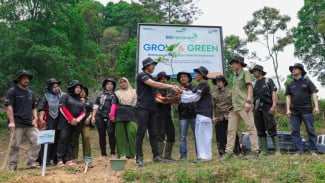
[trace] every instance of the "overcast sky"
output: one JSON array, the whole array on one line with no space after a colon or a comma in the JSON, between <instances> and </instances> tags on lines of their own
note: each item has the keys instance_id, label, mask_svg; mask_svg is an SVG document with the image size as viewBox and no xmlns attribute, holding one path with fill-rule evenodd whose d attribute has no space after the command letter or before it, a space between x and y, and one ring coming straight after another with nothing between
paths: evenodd
<instances>
[{"instance_id":1,"label":"overcast sky","mask_svg":"<svg viewBox=\"0 0 325 183\"><path fill-rule=\"evenodd\" d=\"M198 3L198 7L202 10L203 14L192 24L194 25L221 26L223 31L223 37L231 35L236 35L243 39L246 37L243 28L247 22L253 19L253 12L263 8L264 6L275 8L279 10L281 15L287 15L291 17L289 25L290 28L297 25L298 21L297 16L297 12L303 7L304 1L302 0L228 0L200 0ZM279 75L284 78L289 74L288 67L297 62L302 63L298 58L294 57L294 46L290 45L285 48L284 52L280 52L278 56L279 64ZM264 62L260 62L256 60L249 60L245 59L245 63L255 62L258 64L263 65L268 77L274 77L275 75L271 60ZM262 57L266 56L265 49L259 44L249 44L248 48L251 52L255 51ZM321 85L313 77L312 79L320 91L319 94L320 98L325 98L325 88L320 86ZM119 0L98 0L105 5L109 2L119 2ZM127 2L131 2L131 0L126 0Z\"/></svg>"}]
</instances>

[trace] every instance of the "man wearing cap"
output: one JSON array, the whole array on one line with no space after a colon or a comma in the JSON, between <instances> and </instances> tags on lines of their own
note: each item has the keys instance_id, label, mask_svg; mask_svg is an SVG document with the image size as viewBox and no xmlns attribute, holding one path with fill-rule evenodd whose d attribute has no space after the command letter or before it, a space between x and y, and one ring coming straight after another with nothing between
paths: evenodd
<instances>
[{"instance_id":1,"label":"man wearing cap","mask_svg":"<svg viewBox=\"0 0 325 183\"><path fill-rule=\"evenodd\" d=\"M199 82L198 86L191 91L184 91L181 97L181 103L189 103L196 102L196 120L195 133L197 149L197 161L211 161L212 159L212 118L213 112L212 97L210 93L210 87L207 81L208 77L207 78L208 71L205 67L201 66L198 68L194 69L195 75L195 79Z\"/></svg>"},{"instance_id":2,"label":"man wearing cap","mask_svg":"<svg viewBox=\"0 0 325 183\"><path fill-rule=\"evenodd\" d=\"M179 103L178 107L179 121L179 143L180 159L182 160L186 160L187 158L188 153L187 144L187 136L188 126L190 126L192 130L195 141L195 119L196 115L195 108L195 104L194 102L192 103ZM184 91L191 91L197 86L192 83L191 84L192 78L192 77L190 73L184 71L177 73L177 80L180 84ZM196 146L195 149L196 151Z\"/></svg>"},{"instance_id":3,"label":"man wearing cap","mask_svg":"<svg viewBox=\"0 0 325 183\"><path fill-rule=\"evenodd\" d=\"M215 76L217 77L212 80L212 82L215 86L216 84L216 88L212 89L211 93L213 100L213 105L214 111L212 120L215 126L216 138L219 154L221 156L225 153L227 141L227 137L228 121L229 112L232 108L231 93L226 87L228 84L226 78L222 75L219 76ZM236 139L234 153L236 154L240 153L239 139L238 135L236 135Z\"/></svg>"},{"instance_id":4,"label":"man wearing cap","mask_svg":"<svg viewBox=\"0 0 325 183\"><path fill-rule=\"evenodd\" d=\"M258 149L259 151L257 136L252 109L253 92L252 79L250 74L248 70L242 69L248 65L244 63L244 58L236 55L230 62L232 69L234 72L232 94L232 104L233 108L229 114L229 120L227 136L227 140L226 153L220 158L223 160L230 158L234 149L235 142L236 136L240 121L243 120L246 125L249 135L252 146L251 147L251 151L248 157L251 158L256 158L258 155Z\"/></svg>"},{"instance_id":5,"label":"man wearing cap","mask_svg":"<svg viewBox=\"0 0 325 183\"><path fill-rule=\"evenodd\" d=\"M267 134L271 137L276 152L275 155L281 155L280 151L277 134L276 124L274 118L274 116L276 109L277 98L276 93L277 89L272 79L270 78L265 78L266 73L263 69L263 66L256 64L250 71L254 76L256 78L256 82L253 89L254 101L254 118L255 124L260 141L261 145L261 151L260 155L267 155L268 151Z\"/></svg>"},{"instance_id":6,"label":"man wearing cap","mask_svg":"<svg viewBox=\"0 0 325 183\"><path fill-rule=\"evenodd\" d=\"M286 100L287 114L290 118L291 130L291 136L294 143L297 149L296 155L301 155L304 151L300 134L300 125L303 120L308 134L309 142L309 150L313 156L317 156L317 150L316 143L317 137L315 133L314 124L313 114L311 113L319 114L319 110L318 99L317 94L318 90L311 80L305 77L306 73L303 65L299 63L296 63L288 68L294 77L292 81L287 85L286 90ZM314 101L314 108L313 110L312 105L311 96Z\"/></svg>"},{"instance_id":7,"label":"man wearing cap","mask_svg":"<svg viewBox=\"0 0 325 183\"><path fill-rule=\"evenodd\" d=\"M142 68L143 72L139 73L136 78L136 83L137 101L136 105L137 115L137 123L138 125L136 139L136 164L141 167L145 165L143 158L143 151L142 147L143 143L143 139L147 130L148 130L149 134L149 139L152 151L153 157L153 162L164 162L159 155L158 146L158 127L155 98L153 88L160 89L170 89L181 94L182 90L176 86L168 84L157 82L153 80L151 75L154 71L157 62L152 59L153 58L148 57L142 61L143 66Z\"/></svg>"},{"instance_id":8,"label":"man wearing cap","mask_svg":"<svg viewBox=\"0 0 325 183\"><path fill-rule=\"evenodd\" d=\"M175 130L171 114L172 114L171 107L172 103L168 102L167 100L172 93L173 92L168 89L156 89L155 94L155 96L157 104L158 128L158 143L159 155L165 159L172 160L174 160L171 155L174 142L175 142ZM162 71L157 74L157 81L162 83L166 83L167 84L170 78L171 77L165 73L167 72ZM166 144L164 141L166 136ZM163 153L164 151L164 155L163 157Z\"/></svg>"},{"instance_id":9,"label":"man wearing cap","mask_svg":"<svg viewBox=\"0 0 325 183\"><path fill-rule=\"evenodd\" d=\"M34 168L38 166L37 160L41 146L37 144L38 129L36 128L37 118L36 100L32 91L27 88L33 76L26 71L22 70L17 72L13 81L16 84L7 91L7 95L5 100L5 104L7 107L8 127L11 132L13 136L13 143L11 144L9 156L9 164L8 171L17 171L19 147L23 140L23 137L27 138L30 142L31 145L29 150L27 164L26 164L28 168Z\"/></svg>"}]
</instances>

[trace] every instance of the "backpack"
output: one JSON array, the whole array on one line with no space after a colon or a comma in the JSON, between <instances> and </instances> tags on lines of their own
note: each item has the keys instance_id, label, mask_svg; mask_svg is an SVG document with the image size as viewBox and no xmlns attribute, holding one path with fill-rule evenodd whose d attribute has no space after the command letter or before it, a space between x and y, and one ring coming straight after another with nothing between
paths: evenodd
<instances>
[{"instance_id":1,"label":"backpack","mask_svg":"<svg viewBox=\"0 0 325 183\"><path fill-rule=\"evenodd\" d=\"M270 90L269 83L270 78L266 77L265 78L265 84L267 88L267 92L271 91Z\"/></svg>"}]
</instances>

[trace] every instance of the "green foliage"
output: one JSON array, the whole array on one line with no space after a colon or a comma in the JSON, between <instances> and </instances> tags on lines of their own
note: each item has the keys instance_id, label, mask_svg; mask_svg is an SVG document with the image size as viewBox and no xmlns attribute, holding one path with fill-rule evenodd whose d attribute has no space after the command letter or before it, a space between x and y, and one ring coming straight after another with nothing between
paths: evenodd
<instances>
[{"instance_id":1,"label":"green foliage","mask_svg":"<svg viewBox=\"0 0 325 183\"><path fill-rule=\"evenodd\" d=\"M0 63L3 67L0 68L0 77L2 81L0 93L3 96L5 92L12 84L12 80L14 73L21 69L25 69L34 74L34 78L31 83L31 89L38 95L44 91L44 84L47 78L53 77L63 81L63 85L69 82L73 79L78 79L87 85L92 85L98 73L92 71L95 69L95 62L100 52L99 48L96 43L87 39L87 29L84 17L80 13L75 3L67 1L59 0L54 2L40 1L34 4L30 4L26 1L11 1L7 3L1 2L1 6L0 17L5 17L5 23L0 23L0 35L3 39L0 43ZM10 15L15 15L15 18L6 18L11 9ZM20 11L19 7L23 7L26 11ZM4 7L10 8L5 11Z\"/></svg>"},{"instance_id":2,"label":"green foliage","mask_svg":"<svg viewBox=\"0 0 325 183\"><path fill-rule=\"evenodd\" d=\"M93 41L97 44L99 44L101 39L103 30L104 30L103 21L104 6L99 2L95 1L86 1L79 4L78 7L80 13L84 18L87 28L87 39Z\"/></svg>"},{"instance_id":3,"label":"green foliage","mask_svg":"<svg viewBox=\"0 0 325 183\"><path fill-rule=\"evenodd\" d=\"M196 2L192 0L140 0L139 1L144 7L147 13L155 17L156 22L160 23L179 24L191 24L193 21L195 19L202 14L201 10L198 8Z\"/></svg>"},{"instance_id":4,"label":"green foliage","mask_svg":"<svg viewBox=\"0 0 325 183\"><path fill-rule=\"evenodd\" d=\"M325 111L325 99L317 101L319 102L319 107L320 111Z\"/></svg>"},{"instance_id":5,"label":"green foliage","mask_svg":"<svg viewBox=\"0 0 325 183\"><path fill-rule=\"evenodd\" d=\"M8 131L7 128L8 130L7 126L8 128L8 122L6 112L1 112L0 115L0 132L3 133L5 133L2 131Z\"/></svg>"},{"instance_id":6,"label":"green foliage","mask_svg":"<svg viewBox=\"0 0 325 183\"><path fill-rule=\"evenodd\" d=\"M227 79L228 83L228 87L231 88L232 86L233 76L233 72L229 63L230 63L231 59L233 59L234 55L240 55L244 56L244 55L248 54L248 50L246 47L246 45L247 43L239 38L240 37L233 35L229 35L231 36L227 36L224 40L224 53L226 61L225 64L225 76Z\"/></svg>"},{"instance_id":7,"label":"green foliage","mask_svg":"<svg viewBox=\"0 0 325 183\"><path fill-rule=\"evenodd\" d=\"M285 92L286 91L282 90L278 92L277 93L277 99L278 103L277 101L278 105L279 103L282 104L286 103L286 99Z\"/></svg>"},{"instance_id":8,"label":"green foliage","mask_svg":"<svg viewBox=\"0 0 325 183\"><path fill-rule=\"evenodd\" d=\"M129 40L128 43L123 46L122 47L121 49L119 58L117 62L116 63L119 76L123 76L129 78L134 78L135 76L136 70L135 72L136 64L136 49L137 43L136 39L131 39L133 40ZM140 69L142 68L137 68Z\"/></svg>"},{"instance_id":9,"label":"green foliage","mask_svg":"<svg viewBox=\"0 0 325 183\"><path fill-rule=\"evenodd\" d=\"M287 23L290 21L290 17L285 15L280 15L280 12L276 9L268 7L264 7L263 9L258 10L253 13L253 19L247 23L244 27L245 34L247 35L247 42L256 42L261 43L262 46L266 48L267 52L267 60L270 59L272 60L277 81L279 90L281 90L281 86L278 74L278 56L279 52L283 51L284 47L292 43L293 41L292 37L287 27ZM254 57L258 57L255 52ZM286 36L280 36L284 34Z\"/></svg>"},{"instance_id":10,"label":"green foliage","mask_svg":"<svg viewBox=\"0 0 325 183\"><path fill-rule=\"evenodd\" d=\"M280 131L290 131L290 121L289 117L285 114L280 114L276 113L275 118L276 123L277 121L277 130Z\"/></svg>"},{"instance_id":11,"label":"green foliage","mask_svg":"<svg viewBox=\"0 0 325 183\"><path fill-rule=\"evenodd\" d=\"M33 2L21 0L13 1L8 1L0 0L0 35L1 39L0 44L0 92L1 96L5 95L7 89L13 85L12 79L18 70L25 69L34 75L30 88L34 91L37 97L44 92L45 82L48 78L53 77L62 81L62 88L65 89L65 86L73 79L77 79L90 88L98 88L97 83L101 81L104 77L112 77L125 76L133 80L135 73L137 23L159 23L164 22L164 16L166 12L161 7L166 6L162 4L152 9L156 13L148 13L149 9L145 7L151 3L145 5L137 3L130 3L123 1L116 3L109 2L105 7L97 1L80 1L68 0L44 1L33 1ZM185 11L173 11L173 20L183 22L191 22L198 14L189 15L188 13L196 13L199 11L192 11L197 7L190 1L174 1L167 7ZM157 2L151 2L153 8ZM185 10L185 6L190 8Z\"/></svg>"},{"instance_id":12,"label":"green foliage","mask_svg":"<svg viewBox=\"0 0 325 183\"><path fill-rule=\"evenodd\" d=\"M173 62L175 58L179 55L179 52L175 50L178 48L178 47L180 43L174 43L176 44L172 44L168 45L166 50L167 54L170 58L166 58L166 56L159 56L157 59L158 62L161 62L165 61L170 63L166 63L166 64L170 65L171 71L172 71L172 75L176 74L174 73Z\"/></svg>"},{"instance_id":13,"label":"green foliage","mask_svg":"<svg viewBox=\"0 0 325 183\"><path fill-rule=\"evenodd\" d=\"M295 55L299 57L304 63L313 75L317 76L319 81L321 81L324 85L325 77L324 69L325 53L325 17L325 1L321 0L305 0L304 5L298 13L298 17L300 21L297 26L293 31L293 35L295 39Z\"/></svg>"},{"instance_id":14,"label":"green foliage","mask_svg":"<svg viewBox=\"0 0 325 183\"><path fill-rule=\"evenodd\" d=\"M109 2L106 6L104 14L104 23L105 27L119 26L124 28L125 29L126 29L127 34L125 35L127 39L131 39L135 38L137 34L137 30L136 28L138 23L152 23L157 21L152 21L152 17L153 19L154 15L146 13L144 8L140 4L134 3L130 4L125 1L119 1L118 3L114 4L113 2Z\"/></svg>"}]
</instances>

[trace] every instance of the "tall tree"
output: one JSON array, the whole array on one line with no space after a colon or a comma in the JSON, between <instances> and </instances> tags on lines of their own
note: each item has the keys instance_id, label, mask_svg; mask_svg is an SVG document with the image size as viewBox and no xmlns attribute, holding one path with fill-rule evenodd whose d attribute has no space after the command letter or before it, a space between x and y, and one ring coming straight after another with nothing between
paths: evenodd
<instances>
[{"instance_id":1,"label":"tall tree","mask_svg":"<svg viewBox=\"0 0 325 183\"><path fill-rule=\"evenodd\" d=\"M267 52L266 60L272 60L275 73L278 85L279 90L281 90L280 77L279 79L278 70L279 65L278 56L279 52L283 51L284 47L292 43L293 41L292 37L290 34L291 31L287 28L287 24L290 20L290 17L286 15L280 15L280 13L277 9L268 7L264 7L263 9L255 11L253 14L253 20L246 22L248 23L244 26L244 30L247 36L247 42L257 42L266 48ZM258 58L257 54L254 55Z\"/></svg>"},{"instance_id":2,"label":"tall tree","mask_svg":"<svg viewBox=\"0 0 325 183\"><path fill-rule=\"evenodd\" d=\"M126 29L122 27L117 26L113 27L109 27L104 30L103 35L101 42L101 46L102 52L104 56L104 59L99 62L98 63L98 69L97 69L100 76L105 77L110 76L112 77L117 75L116 66L116 62L120 53L121 48L127 41L126 37L129 37L124 34L128 34Z\"/></svg>"},{"instance_id":3,"label":"tall tree","mask_svg":"<svg viewBox=\"0 0 325 183\"><path fill-rule=\"evenodd\" d=\"M85 22L87 26L87 39L93 41L99 45L100 44L100 40L102 36L102 33L104 29L103 21L104 11L105 7L99 2L95 1L86 1L79 4L79 11L84 18Z\"/></svg>"},{"instance_id":4,"label":"tall tree","mask_svg":"<svg viewBox=\"0 0 325 183\"><path fill-rule=\"evenodd\" d=\"M0 58L0 64L3 66L8 65L8 67L0 67L0 74L4 73L12 77L13 73L21 69L29 70L35 76L31 85L36 93L42 93L44 88L44 81L51 76L63 81L63 86L72 79L78 79L89 85L93 84L93 78L96 78L96 72L93 72L96 60L100 52L99 47L93 42L86 39L87 28L84 19L78 10L76 2L71 0L41 1L32 1L20 0L10 1L0 0L0 19L3 21L0 24L0 34L1 38L0 45L1 49ZM11 81L8 77L4 77L6 80L4 85L11 85Z\"/></svg>"},{"instance_id":5,"label":"tall tree","mask_svg":"<svg viewBox=\"0 0 325 183\"><path fill-rule=\"evenodd\" d=\"M131 39L136 37L137 35L137 24L140 23L151 23L155 22L152 15L145 12L143 6L137 3L134 3L130 4L124 1L121 1L117 3L109 2L106 6L104 14L104 26L106 27L110 27L114 26L123 27L129 33L125 36L128 36L127 39Z\"/></svg>"},{"instance_id":6,"label":"tall tree","mask_svg":"<svg viewBox=\"0 0 325 183\"><path fill-rule=\"evenodd\" d=\"M297 27L293 30L294 34L295 42L295 55L302 59L304 63L309 70L313 74L311 75L317 76L318 80L323 84L325 84L325 0L305 0L304 6L302 8L298 13L298 17L300 20Z\"/></svg>"},{"instance_id":7,"label":"tall tree","mask_svg":"<svg viewBox=\"0 0 325 183\"><path fill-rule=\"evenodd\" d=\"M201 10L197 7L197 4L199 0L139 0L140 3L144 5L145 8L148 13L154 15L160 19L159 23L181 24L191 24L196 18L202 14Z\"/></svg>"}]
</instances>

